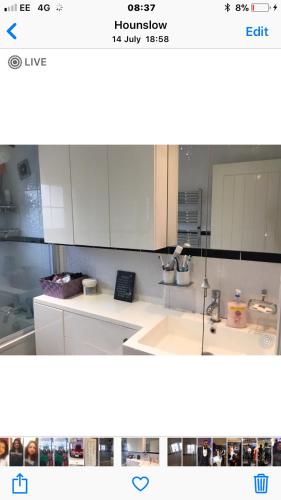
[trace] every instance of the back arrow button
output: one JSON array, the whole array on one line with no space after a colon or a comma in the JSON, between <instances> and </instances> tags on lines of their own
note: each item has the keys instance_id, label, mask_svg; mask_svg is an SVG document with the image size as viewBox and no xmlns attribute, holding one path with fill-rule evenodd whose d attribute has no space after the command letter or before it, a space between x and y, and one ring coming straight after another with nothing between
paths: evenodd
<instances>
[{"instance_id":1,"label":"back arrow button","mask_svg":"<svg viewBox=\"0 0 281 500\"><path fill-rule=\"evenodd\" d=\"M13 23L7 30L8 31L6 31L8 35L12 37L14 40L18 38L16 36L13 32L14 29L17 25L17 23Z\"/></svg>"}]
</instances>

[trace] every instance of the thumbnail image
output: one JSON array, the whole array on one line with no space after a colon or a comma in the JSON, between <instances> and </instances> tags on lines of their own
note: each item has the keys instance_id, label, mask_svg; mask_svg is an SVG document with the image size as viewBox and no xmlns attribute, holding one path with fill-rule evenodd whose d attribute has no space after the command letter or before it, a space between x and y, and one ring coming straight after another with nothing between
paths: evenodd
<instances>
[{"instance_id":1,"label":"thumbnail image","mask_svg":"<svg viewBox=\"0 0 281 500\"><path fill-rule=\"evenodd\" d=\"M180 438L169 438L168 441L168 466L182 466L182 452L183 446L182 439Z\"/></svg>"},{"instance_id":2,"label":"thumbnail image","mask_svg":"<svg viewBox=\"0 0 281 500\"><path fill-rule=\"evenodd\" d=\"M258 441L257 445L258 449L258 466L271 466L272 464L272 450L274 442L275 441L271 438L259 438Z\"/></svg>"},{"instance_id":3,"label":"thumbnail image","mask_svg":"<svg viewBox=\"0 0 281 500\"><path fill-rule=\"evenodd\" d=\"M39 443L40 466L54 466L54 451L53 438L40 438Z\"/></svg>"},{"instance_id":4,"label":"thumbnail image","mask_svg":"<svg viewBox=\"0 0 281 500\"><path fill-rule=\"evenodd\" d=\"M257 464L257 456L258 452L257 447L257 439L255 438L243 438L243 466L256 466Z\"/></svg>"},{"instance_id":5,"label":"thumbnail image","mask_svg":"<svg viewBox=\"0 0 281 500\"><path fill-rule=\"evenodd\" d=\"M69 465L72 466L83 466L84 464L84 455L83 442L83 438L70 438L69 441Z\"/></svg>"},{"instance_id":6,"label":"thumbnail image","mask_svg":"<svg viewBox=\"0 0 281 500\"><path fill-rule=\"evenodd\" d=\"M183 466L196 466L197 464L197 439L195 438L184 438L183 441Z\"/></svg>"},{"instance_id":7,"label":"thumbnail image","mask_svg":"<svg viewBox=\"0 0 281 500\"><path fill-rule=\"evenodd\" d=\"M32 437L25 437L24 440L24 466L38 466L38 438Z\"/></svg>"},{"instance_id":8,"label":"thumbnail image","mask_svg":"<svg viewBox=\"0 0 281 500\"><path fill-rule=\"evenodd\" d=\"M84 462L85 466L97 466L98 464L98 439L96 438L85 438L84 441Z\"/></svg>"},{"instance_id":9,"label":"thumbnail image","mask_svg":"<svg viewBox=\"0 0 281 500\"><path fill-rule=\"evenodd\" d=\"M8 466L9 464L9 439L7 438L0 438L0 466Z\"/></svg>"},{"instance_id":10,"label":"thumbnail image","mask_svg":"<svg viewBox=\"0 0 281 500\"><path fill-rule=\"evenodd\" d=\"M103 467L107 466L112 467L114 464L114 451L113 446L114 442L113 438L102 438L100 439L99 440L99 465Z\"/></svg>"},{"instance_id":11,"label":"thumbnail image","mask_svg":"<svg viewBox=\"0 0 281 500\"><path fill-rule=\"evenodd\" d=\"M227 441L228 464L230 466L241 466L242 464L242 452L241 454L242 448L242 440L239 438L229 438Z\"/></svg>"},{"instance_id":12,"label":"thumbnail image","mask_svg":"<svg viewBox=\"0 0 281 500\"><path fill-rule=\"evenodd\" d=\"M141 467L152 466L159 466L159 438L122 438L122 466L137 466Z\"/></svg>"},{"instance_id":13,"label":"thumbnail image","mask_svg":"<svg viewBox=\"0 0 281 500\"><path fill-rule=\"evenodd\" d=\"M213 438L213 448L212 465L215 466L226 466L227 447L226 442L226 438Z\"/></svg>"},{"instance_id":14,"label":"thumbnail image","mask_svg":"<svg viewBox=\"0 0 281 500\"><path fill-rule=\"evenodd\" d=\"M197 450L198 458L198 466L211 466L212 464L212 439L210 438L199 438L198 441L198 452Z\"/></svg>"},{"instance_id":15,"label":"thumbnail image","mask_svg":"<svg viewBox=\"0 0 281 500\"><path fill-rule=\"evenodd\" d=\"M54 441L55 464L55 466L67 466L69 465L68 454L68 438L55 438Z\"/></svg>"},{"instance_id":16,"label":"thumbnail image","mask_svg":"<svg viewBox=\"0 0 281 500\"><path fill-rule=\"evenodd\" d=\"M17 437L12 437L10 440L10 466L14 466L16 467L23 466L24 458L23 438Z\"/></svg>"},{"instance_id":17,"label":"thumbnail image","mask_svg":"<svg viewBox=\"0 0 281 500\"><path fill-rule=\"evenodd\" d=\"M273 452L273 466L281 466L281 437L274 439Z\"/></svg>"}]
</instances>

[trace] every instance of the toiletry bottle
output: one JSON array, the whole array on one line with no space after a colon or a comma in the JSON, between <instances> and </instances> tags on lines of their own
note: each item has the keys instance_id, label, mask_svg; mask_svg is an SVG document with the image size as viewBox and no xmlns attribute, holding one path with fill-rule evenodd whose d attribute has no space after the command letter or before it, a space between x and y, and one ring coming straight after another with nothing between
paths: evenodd
<instances>
[{"instance_id":1,"label":"toiletry bottle","mask_svg":"<svg viewBox=\"0 0 281 500\"><path fill-rule=\"evenodd\" d=\"M234 301L229 302L228 304L227 325L234 328L243 328L247 327L247 304L241 301L241 290L236 289L235 293L235 297Z\"/></svg>"}]
</instances>

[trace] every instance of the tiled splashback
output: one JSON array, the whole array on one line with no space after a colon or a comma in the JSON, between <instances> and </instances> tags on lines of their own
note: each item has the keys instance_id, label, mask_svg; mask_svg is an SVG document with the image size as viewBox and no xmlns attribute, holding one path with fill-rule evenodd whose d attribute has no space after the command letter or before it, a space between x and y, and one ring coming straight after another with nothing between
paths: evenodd
<instances>
[{"instance_id":1,"label":"tiled splashback","mask_svg":"<svg viewBox=\"0 0 281 500\"><path fill-rule=\"evenodd\" d=\"M252 298L261 298L261 291L263 288L268 290L268 295L267 299L277 304L279 303L279 295L281 271L281 264L260 262L232 260L233 259L218 259L210 258L208 261L208 267L207 274L211 289L221 289L221 315L226 318L227 310L227 302L233 299L236 287L242 290L242 300L247 302ZM188 309L197 312L202 312L203 306L203 293L201 287L202 280L204 275L204 258L195 257L193 260L193 270L192 277L194 284L190 289L183 289L173 288L170 294L170 307L175 308L184 308L187 304ZM207 306L211 301L211 292L209 289L206 301ZM250 320L255 322L255 313L250 313ZM277 322L277 317L273 318L267 317L267 320L273 319Z\"/></svg>"},{"instance_id":2,"label":"tiled splashback","mask_svg":"<svg viewBox=\"0 0 281 500\"><path fill-rule=\"evenodd\" d=\"M157 284L161 279L161 267L157 254L151 253L75 247L64 247L64 256L65 270L72 271L81 271L98 279L102 290L113 290L115 283L117 269L127 270L136 272L136 296L156 302L163 301L172 308L202 312L202 304L203 294L201 285L204 274L204 258L194 257L192 262L192 278L194 285L189 288L165 287ZM222 315L225 316L227 302L232 299L236 288L240 288L242 292L242 298L247 301L251 298L260 298L261 289L266 288L268 292L268 299L278 304L280 283L281 264L209 258L208 263L208 277L211 288L219 288L222 293ZM211 295L209 290L207 300L207 305L211 300Z\"/></svg>"},{"instance_id":3,"label":"tiled splashback","mask_svg":"<svg viewBox=\"0 0 281 500\"><path fill-rule=\"evenodd\" d=\"M135 293L137 297L146 298L154 302L161 302L163 289L158 283L161 279L161 267L158 255L144 252L124 251L76 247L64 247L64 267L66 271L71 271L78 270L98 279L100 288L104 291L114 289L117 270L126 270L136 272L136 284Z\"/></svg>"}]
</instances>

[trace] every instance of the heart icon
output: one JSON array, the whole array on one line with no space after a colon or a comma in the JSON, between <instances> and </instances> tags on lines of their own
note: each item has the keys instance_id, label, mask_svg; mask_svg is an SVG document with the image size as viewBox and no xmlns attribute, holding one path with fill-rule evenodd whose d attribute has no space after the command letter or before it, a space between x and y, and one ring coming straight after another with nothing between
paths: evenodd
<instances>
[{"instance_id":1,"label":"heart icon","mask_svg":"<svg viewBox=\"0 0 281 500\"><path fill-rule=\"evenodd\" d=\"M132 481L133 486L139 491L141 492L144 491L147 487L149 483L149 478L147 477L139 477L137 476L133 478Z\"/></svg>"}]
</instances>

